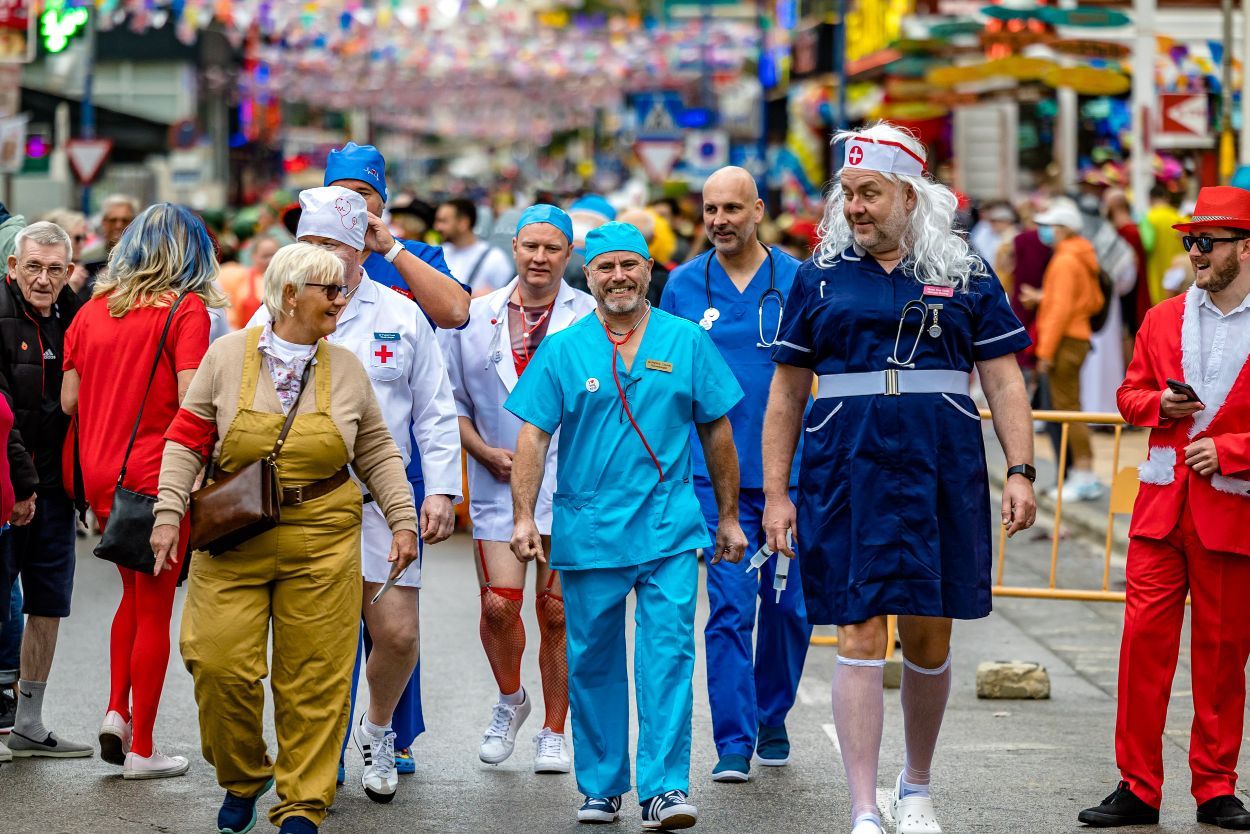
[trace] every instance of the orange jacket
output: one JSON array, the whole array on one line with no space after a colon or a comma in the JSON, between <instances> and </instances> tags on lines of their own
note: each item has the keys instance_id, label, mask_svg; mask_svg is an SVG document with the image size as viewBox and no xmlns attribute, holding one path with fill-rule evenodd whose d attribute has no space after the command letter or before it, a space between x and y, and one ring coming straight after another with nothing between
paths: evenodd
<instances>
[{"instance_id":1,"label":"orange jacket","mask_svg":"<svg viewBox=\"0 0 1250 834\"><path fill-rule=\"evenodd\" d=\"M1085 340L1091 339L1090 318L1102 309L1104 298L1098 279L1099 269L1097 256L1091 243L1082 237L1072 237L1058 243L1043 277L1042 290L1043 296L1038 310L1036 357L1053 362L1062 337Z\"/></svg>"}]
</instances>

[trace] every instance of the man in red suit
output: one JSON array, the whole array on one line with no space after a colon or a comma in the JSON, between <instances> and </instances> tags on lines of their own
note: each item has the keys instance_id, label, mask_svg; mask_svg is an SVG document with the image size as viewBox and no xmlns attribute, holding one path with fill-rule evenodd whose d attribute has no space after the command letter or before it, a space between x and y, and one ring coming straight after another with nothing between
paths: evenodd
<instances>
[{"instance_id":1,"label":"man in red suit","mask_svg":"<svg viewBox=\"0 0 1250 834\"><path fill-rule=\"evenodd\" d=\"M1177 225L1197 275L1193 288L1149 310L1138 332L1134 357L1117 395L1120 412L1131 425L1151 427L1149 457L1139 468L1141 486L1132 517L1127 564L1127 598L1119 674L1116 756L1122 782L1101 805L1082 811L1077 819L1095 828L1158 823L1163 778L1162 739L1187 595L1191 596L1191 658L1194 717L1190 741L1191 791L1198 805L1197 821L1228 829L1250 829L1250 813L1234 795L1246 697L1245 669L1250 650L1250 538L1244 531L1250 508L1250 223L1250 192L1232 187L1202 188L1192 222Z\"/></svg>"}]
</instances>

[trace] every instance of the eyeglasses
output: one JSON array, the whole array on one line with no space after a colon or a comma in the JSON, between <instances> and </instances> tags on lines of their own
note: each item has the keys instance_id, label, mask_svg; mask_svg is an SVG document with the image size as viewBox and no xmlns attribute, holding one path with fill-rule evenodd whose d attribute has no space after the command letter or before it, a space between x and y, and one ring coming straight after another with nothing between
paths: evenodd
<instances>
[{"instance_id":1,"label":"eyeglasses","mask_svg":"<svg viewBox=\"0 0 1250 834\"><path fill-rule=\"evenodd\" d=\"M638 378L627 378L627 381L623 387L622 392L622 404L619 410L618 419L619 423L625 424L627 415L625 409L625 404L631 404L630 399L631 395L635 390L639 380Z\"/></svg>"},{"instance_id":2,"label":"eyeglasses","mask_svg":"<svg viewBox=\"0 0 1250 834\"><path fill-rule=\"evenodd\" d=\"M32 279L38 279L45 271L49 278L55 281L64 277L69 272L66 266L57 264L47 265L32 261L21 264L20 268L25 277Z\"/></svg>"},{"instance_id":3,"label":"eyeglasses","mask_svg":"<svg viewBox=\"0 0 1250 834\"><path fill-rule=\"evenodd\" d=\"M1237 236L1220 238L1205 236L1183 235L1182 240L1185 251L1188 252L1195 244L1201 254L1208 254L1212 252L1215 243L1236 242L1246 240L1248 236Z\"/></svg>"},{"instance_id":4,"label":"eyeglasses","mask_svg":"<svg viewBox=\"0 0 1250 834\"><path fill-rule=\"evenodd\" d=\"M345 284L324 284L308 281L305 286L319 288L324 291L327 301L334 302L341 294L345 296L349 295L349 287Z\"/></svg>"}]
</instances>

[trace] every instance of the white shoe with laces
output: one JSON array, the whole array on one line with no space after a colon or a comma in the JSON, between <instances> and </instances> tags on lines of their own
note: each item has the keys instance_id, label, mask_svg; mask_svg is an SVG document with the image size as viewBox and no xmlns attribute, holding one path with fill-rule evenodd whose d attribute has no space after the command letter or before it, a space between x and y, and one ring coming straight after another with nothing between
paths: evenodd
<instances>
[{"instance_id":1,"label":"white shoe with laces","mask_svg":"<svg viewBox=\"0 0 1250 834\"><path fill-rule=\"evenodd\" d=\"M167 756L154 748L151 756L143 757L131 752L126 755L123 770L123 778L127 780L145 780L178 777L184 775L189 771L189 763L186 758L179 756Z\"/></svg>"},{"instance_id":2,"label":"white shoe with laces","mask_svg":"<svg viewBox=\"0 0 1250 834\"><path fill-rule=\"evenodd\" d=\"M533 739L536 750L534 765L534 773L569 773L571 769L571 761L567 751L565 736L554 732L551 728L544 727Z\"/></svg>"},{"instance_id":3,"label":"white shoe with laces","mask_svg":"<svg viewBox=\"0 0 1250 834\"><path fill-rule=\"evenodd\" d=\"M532 705L527 692L519 705L512 705L501 701L494 704L491 722L486 731L480 747L479 756L482 762L489 764L500 764L508 759L513 753L517 734L530 713Z\"/></svg>"},{"instance_id":4,"label":"white shoe with laces","mask_svg":"<svg viewBox=\"0 0 1250 834\"><path fill-rule=\"evenodd\" d=\"M363 713L352 734L353 742L362 756L364 767L361 777L361 784L368 798L375 802L384 804L392 801L397 790L398 782L395 760L395 744L396 734L388 729L382 736L373 735L363 727L366 717Z\"/></svg>"},{"instance_id":5,"label":"white shoe with laces","mask_svg":"<svg viewBox=\"0 0 1250 834\"><path fill-rule=\"evenodd\" d=\"M98 738L102 759L108 763L124 767L131 746L133 730L131 723L124 720L119 712L110 710L106 715L98 733Z\"/></svg>"},{"instance_id":6,"label":"white shoe with laces","mask_svg":"<svg viewBox=\"0 0 1250 834\"><path fill-rule=\"evenodd\" d=\"M3 741L0 741L0 763L9 763L13 761L13 757L11 751Z\"/></svg>"},{"instance_id":7,"label":"white shoe with laces","mask_svg":"<svg viewBox=\"0 0 1250 834\"><path fill-rule=\"evenodd\" d=\"M914 794L900 798L902 793L902 773L897 777L894 790L891 797L891 812L897 824L897 834L942 834L942 828L938 822L931 797L927 795Z\"/></svg>"}]
</instances>

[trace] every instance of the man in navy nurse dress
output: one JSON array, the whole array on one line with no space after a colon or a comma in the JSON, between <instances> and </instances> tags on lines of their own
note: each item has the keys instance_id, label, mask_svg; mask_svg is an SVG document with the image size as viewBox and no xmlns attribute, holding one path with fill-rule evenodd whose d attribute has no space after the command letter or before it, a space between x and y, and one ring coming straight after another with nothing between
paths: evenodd
<instances>
[{"instance_id":1,"label":"man in navy nurse dress","mask_svg":"<svg viewBox=\"0 0 1250 834\"><path fill-rule=\"evenodd\" d=\"M827 210L822 246L798 271L785 309L764 431L766 526L770 545L782 550L790 528L801 546L800 567L810 623L839 625L839 655L833 680L834 717L851 794L853 834L876 834L882 830L876 804L877 761L883 724L881 681L886 645L886 615L897 614L904 655L902 698L907 759L894 787L893 810L900 834L941 832L929 792L929 770L949 690L951 620L985 617L991 609L989 494L981 419L969 394L970 374L978 371L1010 466L1001 517L1010 534L1026 528L1034 520L1031 413L1014 354L1030 343L995 275L950 229L956 201L949 191L924 176L924 147L909 134L886 124L843 135L846 161ZM785 493L787 456L796 446L803 437L797 511ZM803 409L815 376L815 400L804 422Z\"/></svg>"}]
</instances>

